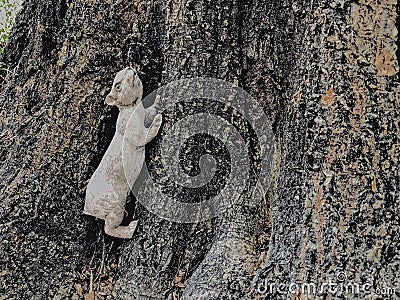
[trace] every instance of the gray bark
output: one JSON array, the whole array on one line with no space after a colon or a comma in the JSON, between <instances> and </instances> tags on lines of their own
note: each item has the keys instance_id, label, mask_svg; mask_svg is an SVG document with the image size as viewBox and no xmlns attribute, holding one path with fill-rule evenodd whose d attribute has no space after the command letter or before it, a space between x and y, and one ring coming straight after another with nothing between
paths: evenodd
<instances>
[{"instance_id":1,"label":"gray bark","mask_svg":"<svg viewBox=\"0 0 400 300\"><path fill-rule=\"evenodd\" d=\"M77 299L90 295L103 299L119 299L303 299L386 298L378 294L378 288L397 287L398 291L392 298L399 298L399 170L400 103L398 50L399 6L398 1L243 1L229 0L207 1L74 1L26 0L1 61L10 71L2 84L0 142L0 296L19 299ZM238 205L212 220L196 224L179 224L162 219L149 212L131 196L126 222L134 218L139 220L138 231L131 241L122 241L105 236L100 221L82 215L85 187L114 134L117 111L106 107L103 103L115 73L129 64L139 67L146 95L159 86L181 78L209 76L236 83L259 101L270 118L276 135L277 149L272 184L257 207ZM341 273L346 273L346 283L371 284L371 294L348 295L323 292L318 295L309 295L299 290L290 295L288 284L315 283L317 287ZM165 129L187 112L178 109L166 112L160 135L146 147L150 175L163 179L162 169L154 160ZM285 284L284 292L268 288ZM243 135L250 134L247 127L243 127ZM166 190L175 188L168 182ZM182 162L191 164L188 157Z\"/></svg>"}]
</instances>

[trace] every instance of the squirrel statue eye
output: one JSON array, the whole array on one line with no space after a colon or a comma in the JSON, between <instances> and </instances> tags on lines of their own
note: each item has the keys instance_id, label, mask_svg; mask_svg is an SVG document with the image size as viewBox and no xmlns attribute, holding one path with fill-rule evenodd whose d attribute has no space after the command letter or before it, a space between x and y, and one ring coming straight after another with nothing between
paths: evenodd
<instances>
[{"instance_id":1,"label":"squirrel statue eye","mask_svg":"<svg viewBox=\"0 0 400 300\"><path fill-rule=\"evenodd\" d=\"M121 90L121 83L117 83L115 86L115 87L117 91Z\"/></svg>"}]
</instances>

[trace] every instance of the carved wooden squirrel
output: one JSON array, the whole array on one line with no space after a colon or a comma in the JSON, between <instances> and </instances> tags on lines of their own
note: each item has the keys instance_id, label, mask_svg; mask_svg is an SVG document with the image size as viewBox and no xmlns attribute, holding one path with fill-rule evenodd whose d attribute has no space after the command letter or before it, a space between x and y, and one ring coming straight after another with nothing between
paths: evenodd
<instances>
[{"instance_id":1,"label":"carved wooden squirrel","mask_svg":"<svg viewBox=\"0 0 400 300\"><path fill-rule=\"evenodd\" d=\"M116 125L116 132L100 164L89 181L86 191L84 213L105 220L105 233L118 238L132 238L138 222L133 220L128 226L120 226L124 216L126 199L132 186L139 176L145 159L145 145L157 135L162 122L162 114L157 114L149 128L145 128L145 118L147 113L157 105L159 97L158 95L153 106L145 110L142 103L143 85L135 70L129 67L118 72L115 78L111 92L107 96L105 102L110 105L119 107L119 114ZM129 157L122 158L122 152Z\"/></svg>"}]
</instances>

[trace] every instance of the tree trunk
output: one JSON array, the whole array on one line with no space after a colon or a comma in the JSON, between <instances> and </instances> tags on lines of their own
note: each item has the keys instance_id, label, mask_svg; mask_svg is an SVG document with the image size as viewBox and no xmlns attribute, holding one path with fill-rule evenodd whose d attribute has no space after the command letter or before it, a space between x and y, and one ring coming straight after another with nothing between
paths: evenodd
<instances>
[{"instance_id":1,"label":"tree trunk","mask_svg":"<svg viewBox=\"0 0 400 300\"><path fill-rule=\"evenodd\" d=\"M294 296L306 298L307 289L302 291L302 284L315 284L317 294L324 298L348 298L356 297L362 299L395 298L393 289L397 288L399 298L399 262L398 258L399 240L399 175L399 86L397 49L398 37L395 23L398 12L398 4L394 1L373 1L356 3L352 1L330 2L316 1L309 3L292 3L298 15L294 28L300 29L293 41L296 64L285 81L288 96L282 133L282 161L278 186L275 197L272 232L267 260L255 283L264 287L276 297L282 294L275 287L280 283L295 283ZM356 295L350 289L360 285L360 294ZM335 286L330 291L325 285L331 280ZM349 285L350 290L342 289L342 285ZM255 299L257 294L257 290L251 294Z\"/></svg>"},{"instance_id":2,"label":"tree trunk","mask_svg":"<svg viewBox=\"0 0 400 300\"><path fill-rule=\"evenodd\" d=\"M396 0L376 1L287 1L217 0L213 1L171 0L123 1L76 1L26 0L1 59L8 71L2 84L0 142L1 175L0 190L0 299L53 299L93 297L100 299L286 299L400 298L399 274L400 268L399 172L400 102L398 50L399 4ZM104 235L101 222L82 215L85 187L111 141L118 111L105 106L104 100L116 72L129 64L139 68L146 95L161 85L183 78L208 76L234 83L250 93L260 104L269 117L275 134L276 150L270 187L262 192L264 199L255 208L240 202L211 220L193 224L183 224L166 220L150 212L130 195L129 216L139 220L139 227L132 240L122 241ZM180 117L196 108L188 107L188 111L172 110L164 113L164 123L159 135L146 149L150 175L165 181L162 167L155 162L163 136ZM255 166L243 199L249 199L258 173ZM199 100L200 111L213 111L213 104ZM258 159L253 143L249 143L253 163ZM360 287L360 295L342 288ZM251 130L246 127L240 132L249 138ZM183 165L192 163L189 156L182 159ZM171 190L175 187L167 182L164 189ZM189 127L181 134L191 134Z\"/></svg>"}]
</instances>

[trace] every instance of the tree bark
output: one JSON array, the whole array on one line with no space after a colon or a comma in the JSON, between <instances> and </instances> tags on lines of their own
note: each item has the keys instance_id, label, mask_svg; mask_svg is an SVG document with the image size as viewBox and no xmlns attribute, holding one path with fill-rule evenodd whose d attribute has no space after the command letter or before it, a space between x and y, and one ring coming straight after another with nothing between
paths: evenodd
<instances>
[{"instance_id":1,"label":"tree bark","mask_svg":"<svg viewBox=\"0 0 400 300\"><path fill-rule=\"evenodd\" d=\"M399 202L400 102L398 49L399 3L394 0L376 1L302 1L206 0L88 1L26 0L0 61L10 70L2 83L0 145L0 297L20 299L53 299L93 297L100 299L315 299L341 299L346 298L375 299L400 297L399 264L400 237ZM209 76L235 83L257 99L270 119L276 140L275 166L269 189L262 192L264 199L256 208L239 203L212 220L194 224L181 224L165 220L151 213L130 195L129 218L139 219L139 228L132 240L122 241L105 236L100 222L82 215L85 187L113 137L117 112L103 103L115 73L130 64L139 68L146 95L161 85L183 78ZM171 125L194 107L186 111L174 110L165 112L163 126L158 137L148 145L146 159L151 175L163 182L162 167L154 161L163 136ZM370 285L370 291L357 294L328 290L324 283ZM212 104L198 100L203 111L213 108ZM382 295L383 288L397 288L397 293ZM306 285L315 284L315 294L301 288ZM243 136L250 136L251 129L242 128ZM258 174L256 169L248 184L253 184ZM250 188L242 195L245 199L251 197ZM173 185L167 182L165 189L173 189ZM189 155L182 163L191 164Z\"/></svg>"},{"instance_id":2,"label":"tree bark","mask_svg":"<svg viewBox=\"0 0 400 300\"><path fill-rule=\"evenodd\" d=\"M267 262L255 283L265 285L266 279L269 284L290 283L315 283L319 296L329 298L359 297L363 299L397 297L392 294L380 294L379 289L398 287L399 262L393 249L399 249L398 217L396 213L399 203L399 173L398 163L399 139L399 93L398 76L399 66L396 52L398 39L395 23L399 5L392 1L383 2L373 1L357 3L350 1L327 3L320 1L305 4L297 3L292 4L301 16L294 27L304 29L293 41L297 64L288 75L286 83L289 95L282 134L282 161L280 177L274 204L274 221ZM361 290L359 295L343 292L330 293L321 285L330 278L337 284L364 285L369 283L372 287L368 293ZM300 289L294 295L301 298L307 297ZM276 289L271 293L279 297Z\"/></svg>"},{"instance_id":3,"label":"tree bark","mask_svg":"<svg viewBox=\"0 0 400 300\"><path fill-rule=\"evenodd\" d=\"M1 295L8 298L23 299L63 298L67 295L79 297L93 289L98 291L108 289L115 278L115 268L117 260L117 241L104 236L100 224L82 215L85 187L113 136L117 111L107 108L103 102L112 82L114 73L126 65L127 53L123 43L134 23L141 19L137 3L111 3L91 1L26 1L16 23L2 59L9 71L3 86L1 105L1 200L0 213L1 247Z\"/></svg>"}]
</instances>

